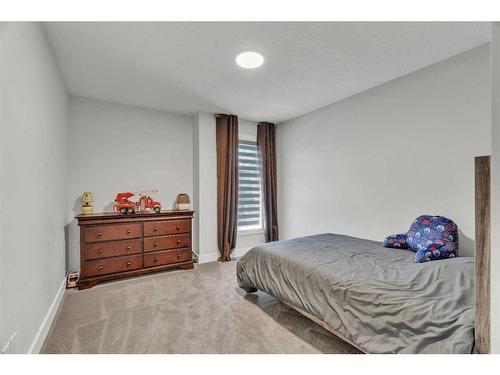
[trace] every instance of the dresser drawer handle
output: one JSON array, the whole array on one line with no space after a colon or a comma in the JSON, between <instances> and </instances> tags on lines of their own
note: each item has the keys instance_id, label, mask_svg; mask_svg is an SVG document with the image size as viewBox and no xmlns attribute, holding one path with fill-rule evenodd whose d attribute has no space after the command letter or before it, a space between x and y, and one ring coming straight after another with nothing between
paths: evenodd
<instances>
[{"instance_id":1,"label":"dresser drawer handle","mask_svg":"<svg viewBox=\"0 0 500 375\"><path fill-rule=\"evenodd\" d=\"M127 249L131 249L131 245L129 243L127 246Z\"/></svg>"},{"instance_id":2,"label":"dresser drawer handle","mask_svg":"<svg viewBox=\"0 0 500 375\"><path fill-rule=\"evenodd\" d=\"M179 230L182 228L178 225L177 227L176 225L176 229Z\"/></svg>"},{"instance_id":3,"label":"dresser drawer handle","mask_svg":"<svg viewBox=\"0 0 500 375\"><path fill-rule=\"evenodd\" d=\"M99 254L103 253L104 250L102 249L98 249L98 252Z\"/></svg>"},{"instance_id":4,"label":"dresser drawer handle","mask_svg":"<svg viewBox=\"0 0 500 375\"><path fill-rule=\"evenodd\" d=\"M177 259L180 259L181 255L182 254L177 253Z\"/></svg>"},{"instance_id":5,"label":"dresser drawer handle","mask_svg":"<svg viewBox=\"0 0 500 375\"><path fill-rule=\"evenodd\" d=\"M130 261L129 261L127 262L127 266L129 266L133 263Z\"/></svg>"},{"instance_id":6,"label":"dresser drawer handle","mask_svg":"<svg viewBox=\"0 0 500 375\"><path fill-rule=\"evenodd\" d=\"M158 262L159 258L158 260L158 257L154 257L154 262Z\"/></svg>"},{"instance_id":7,"label":"dresser drawer handle","mask_svg":"<svg viewBox=\"0 0 500 375\"><path fill-rule=\"evenodd\" d=\"M155 247L159 246L158 245L157 241L156 243L155 241L153 245L155 246L153 247Z\"/></svg>"},{"instance_id":8,"label":"dresser drawer handle","mask_svg":"<svg viewBox=\"0 0 500 375\"><path fill-rule=\"evenodd\" d=\"M155 232L158 231L158 227L155 226L153 229Z\"/></svg>"},{"instance_id":9,"label":"dresser drawer handle","mask_svg":"<svg viewBox=\"0 0 500 375\"><path fill-rule=\"evenodd\" d=\"M97 235L99 237L103 236L103 232L98 232Z\"/></svg>"},{"instance_id":10,"label":"dresser drawer handle","mask_svg":"<svg viewBox=\"0 0 500 375\"><path fill-rule=\"evenodd\" d=\"M131 234L131 230L129 229L127 229L127 234Z\"/></svg>"},{"instance_id":11,"label":"dresser drawer handle","mask_svg":"<svg viewBox=\"0 0 500 375\"><path fill-rule=\"evenodd\" d=\"M101 270L105 267L103 265L99 265L98 268L100 270Z\"/></svg>"},{"instance_id":12,"label":"dresser drawer handle","mask_svg":"<svg viewBox=\"0 0 500 375\"><path fill-rule=\"evenodd\" d=\"M177 241L177 244L180 244L181 242L181 240L179 238Z\"/></svg>"}]
</instances>

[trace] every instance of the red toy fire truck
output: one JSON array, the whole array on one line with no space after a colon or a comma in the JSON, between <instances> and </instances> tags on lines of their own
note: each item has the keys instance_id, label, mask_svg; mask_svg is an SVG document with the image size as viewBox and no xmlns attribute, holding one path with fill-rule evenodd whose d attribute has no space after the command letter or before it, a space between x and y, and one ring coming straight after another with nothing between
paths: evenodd
<instances>
[{"instance_id":1,"label":"red toy fire truck","mask_svg":"<svg viewBox=\"0 0 500 375\"><path fill-rule=\"evenodd\" d=\"M161 210L161 203L152 199L148 194L153 193L158 193L160 190L151 190L149 191L125 192L118 193L115 198L114 211L123 214L134 214L136 211L143 212L151 209L158 214ZM140 195L139 201L135 202L130 200L131 196L132 197L136 195Z\"/></svg>"}]
</instances>

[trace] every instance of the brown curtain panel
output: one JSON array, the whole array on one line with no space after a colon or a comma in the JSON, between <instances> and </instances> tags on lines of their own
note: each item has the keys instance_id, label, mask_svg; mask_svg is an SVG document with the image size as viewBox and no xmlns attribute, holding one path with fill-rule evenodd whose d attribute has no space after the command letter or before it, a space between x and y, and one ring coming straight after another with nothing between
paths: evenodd
<instances>
[{"instance_id":1,"label":"brown curtain panel","mask_svg":"<svg viewBox=\"0 0 500 375\"><path fill-rule=\"evenodd\" d=\"M231 260L230 256L236 244L237 232L238 192L238 120L237 116L231 115L218 115L216 119L216 137L217 159L217 203L218 245L220 256L218 260L223 262Z\"/></svg>"},{"instance_id":2,"label":"brown curtain panel","mask_svg":"<svg viewBox=\"0 0 500 375\"><path fill-rule=\"evenodd\" d=\"M264 122L258 123L257 136L257 147L261 156L262 168L262 186L263 208L263 217L266 242L278 241L279 237L279 233L277 211L277 180L276 157L275 130L275 124Z\"/></svg>"}]
</instances>

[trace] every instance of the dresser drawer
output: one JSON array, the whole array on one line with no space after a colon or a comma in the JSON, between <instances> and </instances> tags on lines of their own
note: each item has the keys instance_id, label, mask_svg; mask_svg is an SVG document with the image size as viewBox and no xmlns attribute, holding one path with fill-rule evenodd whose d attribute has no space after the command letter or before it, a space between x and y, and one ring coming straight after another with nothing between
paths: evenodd
<instances>
[{"instance_id":1,"label":"dresser drawer","mask_svg":"<svg viewBox=\"0 0 500 375\"><path fill-rule=\"evenodd\" d=\"M142 239L132 239L130 240L115 241L105 242L93 243L85 245L85 259L87 260L96 259L119 256L136 254L142 252Z\"/></svg>"},{"instance_id":2,"label":"dresser drawer","mask_svg":"<svg viewBox=\"0 0 500 375\"><path fill-rule=\"evenodd\" d=\"M192 258L191 249L179 249L177 250L171 250L149 253L144 255L144 267L150 267L175 263L185 261L191 260Z\"/></svg>"},{"instance_id":3,"label":"dresser drawer","mask_svg":"<svg viewBox=\"0 0 500 375\"><path fill-rule=\"evenodd\" d=\"M190 234L180 234L178 235L172 235L157 237L150 237L144 238L144 251L147 252L179 248L190 247Z\"/></svg>"},{"instance_id":4,"label":"dresser drawer","mask_svg":"<svg viewBox=\"0 0 500 375\"><path fill-rule=\"evenodd\" d=\"M170 234L183 233L189 233L190 229L191 219L178 219L176 220L160 221L152 222L148 222L144 223L144 236L154 236Z\"/></svg>"},{"instance_id":5,"label":"dresser drawer","mask_svg":"<svg viewBox=\"0 0 500 375\"><path fill-rule=\"evenodd\" d=\"M113 225L97 226L89 227L85 228L85 239L86 243L93 242L126 239L131 238L138 238L142 236L141 224L137 223L131 224L125 224Z\"/></svg>"},{"instance_id":6,"label":"dresser drawer","mask_svg":"<svg viewBox=\"0 0 500 375\"><path fill-rule=\"evenodd\" d=\"M85 262L86 277L90 277L103 275L134 270L142 268L143 264L143 258L142 254L140 255L126 256L113 258L109 258L100 260L95 260Z\"/></svg>"}]
</instances>

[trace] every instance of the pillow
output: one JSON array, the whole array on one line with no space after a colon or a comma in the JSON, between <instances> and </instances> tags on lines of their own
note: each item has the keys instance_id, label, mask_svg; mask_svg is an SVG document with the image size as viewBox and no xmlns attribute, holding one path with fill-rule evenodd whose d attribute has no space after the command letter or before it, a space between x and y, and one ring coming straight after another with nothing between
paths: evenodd
<instances>
[{"instance_id":1,"label":"pillow","mask_svg":"<svg viewBox=\"0 0 500 375\"><path fill-rule=\"evenodd\" d=\"M392 248L396 248L407 249L408 247L407 238L407 234L405 233L400 233L398 234L394 234L389 236L385 238L383 245L385 247Z\"/></svg>"},{"instance_id":2,"label":"pillow","mask_svg":"<svg viewBox=\"0 0 500 375\"><path fill-rule=\"evenodd\" d=\"M415 259L419 263L428 261L456 257L458 252L458 229L455 223L446 217L438 216L422 215L413 222L407 234L407 239L408 247L417 253Z\"/></svg>"}]
</instances>

